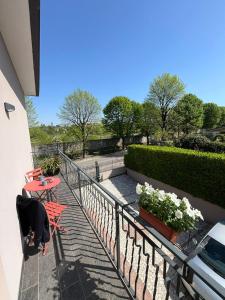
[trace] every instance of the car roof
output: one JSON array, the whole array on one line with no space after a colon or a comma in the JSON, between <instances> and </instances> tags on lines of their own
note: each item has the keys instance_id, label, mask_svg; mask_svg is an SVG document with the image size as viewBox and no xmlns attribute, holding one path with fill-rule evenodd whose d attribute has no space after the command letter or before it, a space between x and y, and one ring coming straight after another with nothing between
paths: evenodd
<instances>
[{"instance_id":1,"label":"car roof","mask_svg":"<svg viewBox=\"0 0 225 300\"><path fill-rule=\"evenodd\" d=\"M220 222L219 222L209 231L207 235L208 235L216 240L222 244L225 245L225 220L224 220Z\"/></svg>"}]
</instances>

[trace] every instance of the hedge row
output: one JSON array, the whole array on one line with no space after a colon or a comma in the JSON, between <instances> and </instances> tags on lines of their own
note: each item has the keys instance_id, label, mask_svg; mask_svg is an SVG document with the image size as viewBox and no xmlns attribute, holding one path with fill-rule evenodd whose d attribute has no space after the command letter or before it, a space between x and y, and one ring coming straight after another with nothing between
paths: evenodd
<instances>
[{"instance_id":1,"label":"hedge row","mask_svg":"<svg viewBox=\"0 0 225 300\"><path fill-rule=\"evenodd\" d=\"M220 154L203 152L172 147L151 146L135 145L128 146L128 152L125 156L125 166L154 179L178 188L191 194L194 196L199 197L225 208L225 154Z\"/></svg>"}]
</instances>

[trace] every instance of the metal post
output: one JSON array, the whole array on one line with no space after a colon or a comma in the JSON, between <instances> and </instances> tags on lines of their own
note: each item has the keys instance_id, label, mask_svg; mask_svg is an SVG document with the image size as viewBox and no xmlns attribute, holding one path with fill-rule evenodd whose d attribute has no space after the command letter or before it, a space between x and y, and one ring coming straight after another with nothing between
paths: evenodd
<instances>
[{"instance_id":1,"label":"metal post","mask_svg":"<svg viewBox=\"0 0 225 300\"><path fill-rule=\"evenodd\" d=\"M82 200L82 196L81 185L81 181L80 170L79 169L77 170L78 174L78 182L79 190L80 202L79 200L81 207L83 207Z\"/></svg>"},{"instance_id":2,"label":"metal post","mask_svg":"<svg viewBox=\"0 0 225 300\"><path fill-rule=\"evenodd\" d=\"M69 183L68 178L68 174L67 161L65 161L65 166L66 178L68 185Z\"/></svg>"},{"instance_id":3,"label":"metal post","mask_svg":"<svg viewBox=\"0 0 225 300\"><path fill-rule=\"evenodd\" d=\"M119 206L117 202L115 205L115 218L116 226L116 230L115 235L116 233L115 241L116 239L116 251L117 263L116 261L117 265L117 270L120 271L120 230L119 213Z\"/></svg>"},{"instance_id":4,"label":"metal post","mask_svg":"<svg viewBox=\"0 0 225 300\"><path fill-rule=\"evenodd\" d=\"M96 176L96 178L97 182L100 182L100 170L98 162L99 161L95 161Z\"/></svg>"}]
</instances>

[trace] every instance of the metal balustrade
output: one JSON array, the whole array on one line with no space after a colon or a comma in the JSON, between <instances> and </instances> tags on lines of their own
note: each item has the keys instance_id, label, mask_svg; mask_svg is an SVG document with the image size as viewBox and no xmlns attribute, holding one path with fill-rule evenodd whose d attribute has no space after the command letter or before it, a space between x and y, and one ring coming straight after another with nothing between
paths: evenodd
<instances>
[{"instance_id":1,"label":"metal balustrade","mask_svg":"<svg viewBox=\"0 0 225 300\"><path fill-rule=\"evenodd\" d=\"M59 150L59 154L61 161L61 173L87 217L93 229L94 229L125 286L129 292L132 299L203 299L201 295L192 287L192 296L187 290L192 286L193 276L197 276L222 299L225 299L225 291L218 283L198 268L193 268L189 266L188 257L174 245L143 221L132 207L123 203L82 170L78 165L71 160L63 153Z\"/></svg>"}]
</instances>

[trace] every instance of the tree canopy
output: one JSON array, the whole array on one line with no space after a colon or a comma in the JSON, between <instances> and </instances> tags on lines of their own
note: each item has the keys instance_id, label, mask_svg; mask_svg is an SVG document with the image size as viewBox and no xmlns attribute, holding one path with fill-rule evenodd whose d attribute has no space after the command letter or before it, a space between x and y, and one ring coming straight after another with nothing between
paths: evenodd
<instances>
[{"instance_id":1,"label":"tree canopy","mask_svg":"<svg viewBox=\"0 0 225 300\"><path fill-rule=\"evenodd\" d=\"M161 119L160 125L163 132L167 129L169 115L171 111L172 110L183 95L184 93L184 88L185 88L183 83L179 78L178 76L169 74L170 73L165 73L155 79L154 80L151 84L149 89L149 93L146 100L154 104L160 109Z\"/></svg>"},{"instance_id":2,"label":"tree canopy","mask_svg":"<svg viewBox=\"0 0 225 300\"><path fill-rule=\"evenodd\" d=\"M58 115L61 120L67 124L72 124L76 126L76 130L74 130L74 134L77 138L77 139L81 141L83 145L83 158L85 155L85 150L86 142L92 130L93 124L99 119L101 110L100 104L99 104L97 99L89 92L78 89L66 98L64 103L60 110Z\"/></svg>"},{"instance_id":3,"label":"tree canopy","mask_svg":"<svg viewBox=\"0 0 225 300\"><path fill-rule=\"evenodd\" d=\"M175 108L175 112L178 114L179 118L180 129L186 134L188 134L192 132L192 131L202 127L203 123L203 102L193 94L186 94L177 104Z\"/></svg>"},{"instance_id":4,"label":"tree canopy","mask_svg":"<svg viewBox=\"0 0 225 300\"><path fill-rule=\"evenodd\" d=\"M160 113L159 109L155 106L155 104L145 101L142 105L141 115L140 126L141 131L143 135L147 137L147 144L149 144L150 140L149 141L150 136L154 134L159 128L160 120Z\"/></svg>"},{"instance_id":5,"label":"tree canopy","mask_svg":"<svg viewBox=\"0 0 225 300\"><path fill-rule=\"evenodd\" d=\"M135 101L131 101L129 98L122 96L118 96L111 99L107 105L103 110L104 115L103 122L107 129L111 130L115 135L123 139L123 147L124 143L125 137L132 135L138 127L139 125L141 113L141 105Z\"/></svg>"},{"instance_id":6,"label":"tree canopy","mask_svg":"<svg viewBox=\"0 0 225 300\"><path fill-rule=\"evenodd\" d=\"M34 107L33 102L31 98L27 97L25 97L25 103L27 114L28 122L28 126L31 128L38 126L38 114L37 116L35 105Z\"/></svg>"},{"instance_id":7,"label":"tree canopy","mask_svg":"<svg viewBox=\"0 0 225 300\"><path fill-rule=\"evenodd\" d=\"M220 120L218 125L221 126L225 126L225 107L219 107L220 111Z\"/></svg>"},{"instance_id":8,"label":"tree canopy","mask_svg":"<svg viewBox=\"0 0 225 300\"><path fill-rule=\"evenodd\" d=\"M209 129L210 128L215 128L218 124L220 120L221 112L218 106L214 103L207 103L203 105L204 110L204 113L203 128Z\"/></svg>"}]
</instances>

